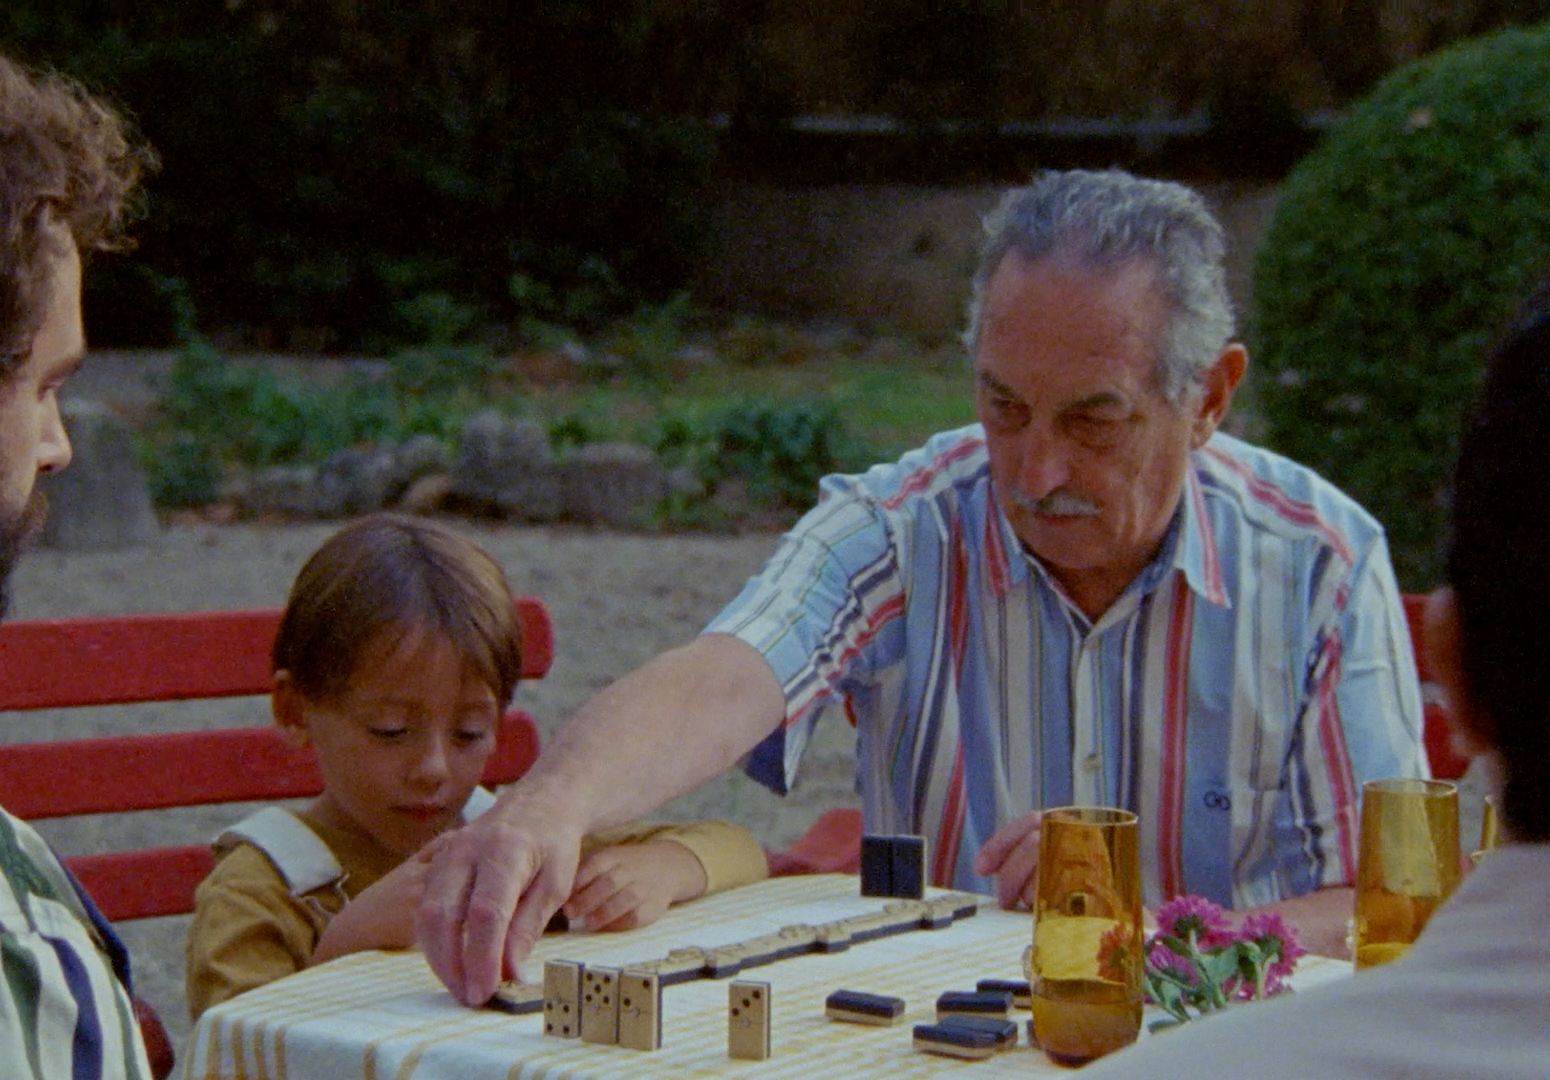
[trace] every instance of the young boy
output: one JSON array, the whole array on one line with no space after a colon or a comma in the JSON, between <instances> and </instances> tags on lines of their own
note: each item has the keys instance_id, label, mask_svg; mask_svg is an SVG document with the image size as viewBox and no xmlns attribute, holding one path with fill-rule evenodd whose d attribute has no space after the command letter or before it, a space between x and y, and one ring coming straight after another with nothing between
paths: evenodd
<instances>
[{"instance_id":1,"label":"young boy","mask_svg":"<svg viewBox=\"0 0 1550 1080\"><path fill-rule=\"evenodd\" d=\"M217 841L218 865L199 889L187 946L187 995L192 1016L230 997L315 963L360 950L413 946L412 920L427 863L415 857L431 840L482 812L494 797L477 785L520 671L519 632L509 589L499 566L477 546L446 527L417 519L381 513L342 529L310 558L294 583L274 646L272 712L287 741L312 748L324 780L324 792L303 812L270 807L241 822ZM762 878L768 873L763 849L749 832L727 823L708 822L677 826L634 826L590 838L565 914L593 930L625 929L651 922L671 904Z\"/></svg>"}]
</instances>

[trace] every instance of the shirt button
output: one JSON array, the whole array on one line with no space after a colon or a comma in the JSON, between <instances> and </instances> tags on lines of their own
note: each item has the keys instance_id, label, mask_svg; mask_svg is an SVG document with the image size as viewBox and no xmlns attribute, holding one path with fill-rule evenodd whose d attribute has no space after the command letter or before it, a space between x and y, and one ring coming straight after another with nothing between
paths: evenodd
<instances>
[{"instance_id":1,"label":"shirt button","mask_svg":"<svg viewBox=\"0 0 1550 1080\"><path fill-rule=\"evenodd\" d=\"M1082 762L1082 768L1088 773L1097 773L1101 765L1099 754L1095 752L1088 755Z\"/></svg>"}]
</instances>

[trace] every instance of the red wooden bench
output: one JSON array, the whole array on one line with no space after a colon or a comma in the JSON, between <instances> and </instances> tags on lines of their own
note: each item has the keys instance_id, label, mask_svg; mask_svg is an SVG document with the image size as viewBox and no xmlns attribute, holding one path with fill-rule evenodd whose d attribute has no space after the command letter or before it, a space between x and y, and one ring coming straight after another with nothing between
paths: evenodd
<instances>
[{"instance_id":1,"label":"red wooden bench","mask_svg":"<svg viewBox=\"0 0 1550 1080\"><path fill-rule=\"evenodd\" d=\"M860 845L863 829L861 812L853 808L835 808L820 815L803 835L788 848L770 855L771 874L777 875L832 872L855 873L859 871ZM1426 598L1424 594L1405 594L1402 598L1420 679L1424 709L1423 744L1433 775L1438 778L1456 780L1464 775L1470 760L1455 753L1451 743L1451 726L1438 689L1432 678L1422 646L1422 619Z\"/></svg>"},{"instance_id":2,"label":"red wooden bench","mask_svg":"<svg viewBox=\"0 0 1550 1080\"><path fill-rule=\"evenodd\" d=\"M276 609L35 620L0 623L0 711L268 695L270 688L270 652L282 612ZM316 796L323 785L310 751L292 749L268 725L226 729L0 744L0 804L24 820ZM208 846L201 844L77 855L64 860L111 921L191 913L195 888L214 865ZM509 783L523 774L538 755L537 725L526 712L513 708L503 717L483 780L488 784ZM535 679L547 674L553 659L553 629L546 606L538 598L520 597L515 602L522 633L522 678ZM171 1068L170 1052L157 1068Z\"/></svg>"},{"instance_id":3,"label":"red wooden bench","mask_svg":"<svg viewBox=\"0 0 1550 1080\"><path fill-rule=\"evenodd\" d=\"M1414 650L1421 687L1424 713L1423 724L1423 744L1434 778L1456 780L1463 776L1469 765L1469 759L1457 753L1453 748L1451 740L1451 723L1444 707L1441 691L1430 672L1422 642L1423 638L1423 616L1426 600L1425 594L1405 594L1402 598Z\"/></svg>"}]
</instances>

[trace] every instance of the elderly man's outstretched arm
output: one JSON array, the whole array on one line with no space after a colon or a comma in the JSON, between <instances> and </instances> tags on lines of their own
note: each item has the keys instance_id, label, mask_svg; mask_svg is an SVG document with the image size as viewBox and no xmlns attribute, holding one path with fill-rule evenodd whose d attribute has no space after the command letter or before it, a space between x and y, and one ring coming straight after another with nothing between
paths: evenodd
<instances>
[{"instance_id":1,"label":"elderly man's outstretched arm","mask_svg":"<svg viewBox=\"0 0 1550 1080\"><path fill-rule=\"evenodd\" d=\"M489 999L505 971L517 972L551 916L569 896L584 834L628 822L719 774L781 723L786 712L783 692L764 657L741 639L709 633L683 647L666 652L597 694L574 714L524 778L501 796L497 804L469 826L440 838L421 856L431 863L416 920L417 938L432 968L457 999L474 1006Z\"/></svg>"}]
</instances>

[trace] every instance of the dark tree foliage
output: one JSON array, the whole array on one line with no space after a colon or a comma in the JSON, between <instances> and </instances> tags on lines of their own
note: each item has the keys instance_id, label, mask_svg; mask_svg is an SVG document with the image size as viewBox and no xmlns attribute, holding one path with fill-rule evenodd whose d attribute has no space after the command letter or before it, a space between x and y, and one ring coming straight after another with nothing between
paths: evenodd
<instances>
[{"instance_id":1,"label":"dark tree foliage","mask_svg":"<svg viewBox=\"0 0 1550 1080\"><path fill-rule=\"evenodd\" d=\"M643 2L598 4L576 0L443 0L437 4L368 0L233 0L171 5L43 0L10 5L0 24L0 45L15 56L65 69L132 108L163 160L134 278L122 267L94 305L98 320L129 338L155 336L169 319L153 288L159 278L186 281L204 325L258 328L271 343L358 347L391 330L394 304L429 293L450 293L492 318L513 314L508 279L519 271L561 290L603 265L621 300L664 295L676 284L695 237L696 198L711 152L703 131L635 109L656 26Z\"/></svg>"},{"instance_id":2,"label":"dark tree foliage","mask_svg":"<svg viewBox=\"0 0 1550 1080\"><path fill-rule=\"evenodd\" d=\"M828 0L827 4L728 0L8 0L0 6L0 50L68 71L132 109L163 158L135 259L102 260L88 277L90 332L100 344L162 344L173 327L171 295L191 301L205 331L245 331L251 345L349 350L449 336L516 319L595 320L675 294L698 247L707 180L716 154L729 175L794 176L811 163L842 181L897 158L912 181L952 181L959 166L983 178L993 161L1026 164L1030 146L930 140L933 128L994 133L1005 120L1208 117L1225 171L1277 176L1307 143L1306 113L1343 106L1400 62L1467 35L1550 14L1550 0L1150 0L1104 5L1085 0ZM904 140L792 141L793 115L838 112L906 120ZM1040 165L1061 166L1090 148L1033 149ZM443 325L426 326L425 312L445 312Z\"/></svg>"},{"instance_id":3,"label":"dark tree foliage","mask_svg":"<svg viewBox=\"0 0 1550 1080\"><path fill-rule=\"evenodd\" d=\"M914 121L975 118L998 113L1002 79L1012 63L1011 5L1001 0L866 0L850 45L867 97L878 110Z\"/></svg>"}]
</instances>

